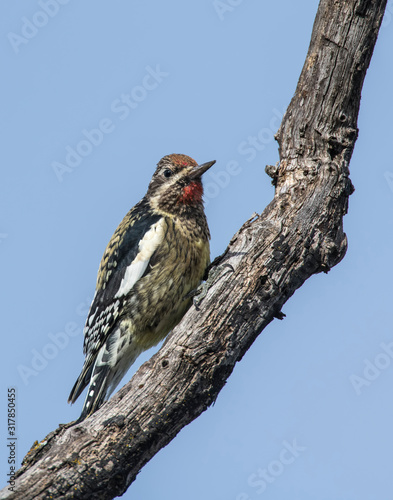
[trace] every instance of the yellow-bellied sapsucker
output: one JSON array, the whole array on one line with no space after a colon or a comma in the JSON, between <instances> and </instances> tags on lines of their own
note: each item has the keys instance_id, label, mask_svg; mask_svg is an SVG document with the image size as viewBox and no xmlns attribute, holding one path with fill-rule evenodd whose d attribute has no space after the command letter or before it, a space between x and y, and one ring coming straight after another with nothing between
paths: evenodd
<instances>
[{"instance_id":1,"label":"yellow-bellied sapsucker","mask_svg":"<svg viewBox=\"0 0 393 500\"><path fill-rule=\"evenodd\" d=\"M69 396L69 402L74 403L86 386L90 383L80 418L82 420L97 410L113 391L129 368L141 352L157 344L180 320L191 304L190 292L198 286L210 261L209 239L210 235L202 200L203 189L201 177L216 161L199 165L190 157L180 154L172 154L160 159L145 197L128 212L110 240L102 258L97 279L96 290L84 330L84 353L86 357L83 368Z\"/></svg>"}]
</instances>

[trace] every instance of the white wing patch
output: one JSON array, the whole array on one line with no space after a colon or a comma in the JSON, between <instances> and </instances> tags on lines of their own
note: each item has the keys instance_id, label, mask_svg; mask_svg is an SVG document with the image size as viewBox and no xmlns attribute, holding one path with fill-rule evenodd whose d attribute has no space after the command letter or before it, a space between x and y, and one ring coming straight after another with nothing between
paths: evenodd
<instances>
[{"instance_id":1,"label":"white wing patch","mask_svg":"<svg viewBox=\"0 0 393 500\"><path fill-rule=\"evenodd\" d=\"M161 218L158 222L151 226L139 243L137 256L135 258L127 268L118 290L115 296L115 299L128 294L135 284L143 275L153 254L162 241L164 234L164 218Z\"/></svg>"}]
</instances>

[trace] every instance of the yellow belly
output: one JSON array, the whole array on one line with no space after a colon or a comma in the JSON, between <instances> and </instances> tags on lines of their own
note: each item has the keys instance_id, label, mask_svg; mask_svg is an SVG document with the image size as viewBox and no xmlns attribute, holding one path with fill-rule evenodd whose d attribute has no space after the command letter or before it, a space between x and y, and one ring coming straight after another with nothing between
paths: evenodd
<instances>
[{"instance_id":1,"label":"yellow belly","mask_svg":"<svg viewBox=\"0 0 393 500\"><path fill-rule=\"evenodd\" d=\"M164 239L157 252L148 273L136 283L127 308L128 312L127 317L123 319L122 326L127 328L132 334L134 341L143 349L147 349L155 345L166 336L169 332L180 320L190 306L192 301L187 295L198 286L210 261L209 241L201 236L197 238L183 224L167 218Z\"/></svg>"}]
</instances>

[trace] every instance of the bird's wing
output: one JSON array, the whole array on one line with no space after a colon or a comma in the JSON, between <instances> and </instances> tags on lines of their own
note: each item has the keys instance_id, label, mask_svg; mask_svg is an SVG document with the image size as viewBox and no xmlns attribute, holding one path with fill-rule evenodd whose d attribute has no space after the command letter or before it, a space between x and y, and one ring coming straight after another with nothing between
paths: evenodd
<instances>
[{"instance_id":1,"label":"bird's wing","mask_svg":"<svg viewBox=\"0 0 393 500\"><path fill-rule=\"evenodd\" d=\"M165 230L165 220L161 215L153 214L143 200L129 211L114 233L104 253L98 273L96 291L88 315L84 330L84 353L86 357L82 370L69 396L69 401L74 402L89 383L96 358L100 348L104 345L116 322L121 315L126 300L136 282L151 269L148 266L157 248L163 239Z\"/></svg>"},{"instance_id":2,"label":"bird's wing","mask_svg":"<svg viewBox=\"0 0 393 500\"><path fill-rule=\"evenodd\" d=\"M164 231L163 217L143 208L140 201L125 217L118 227L111 239L103 255L98 275L96 292L89 312L84 330L84 353L94 358L98 350L102 345L108 333L121 313L125 299L135 284L145 273L151 257L162 240Z\"/></svg>"}]
</instances>

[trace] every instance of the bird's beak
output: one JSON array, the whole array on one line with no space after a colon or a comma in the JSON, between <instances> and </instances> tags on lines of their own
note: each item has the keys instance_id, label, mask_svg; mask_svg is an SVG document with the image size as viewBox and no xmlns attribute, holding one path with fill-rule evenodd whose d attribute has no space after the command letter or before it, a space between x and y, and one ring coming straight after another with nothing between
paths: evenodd
<instances>
[{"instance_id":1,"label":"bird's beak","mask_svg":"<svg viewBox=\"0 0 393 500\"><path fill-rule=\"evenodd\" d=\"M212 166L217 162L214 159L213 161L207 162L203 164L195 166L191 171L190 175L188 176L192 179L202 178L200 177Z\"/></svg>"}]
</instances>

